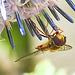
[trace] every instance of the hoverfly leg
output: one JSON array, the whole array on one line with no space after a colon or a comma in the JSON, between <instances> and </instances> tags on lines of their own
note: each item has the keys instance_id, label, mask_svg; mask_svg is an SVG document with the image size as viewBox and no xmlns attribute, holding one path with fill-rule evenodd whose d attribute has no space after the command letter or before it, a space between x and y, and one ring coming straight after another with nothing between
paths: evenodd
<instances>
[{"instance_id":1,"label":"hoverfly leg","mask_svg":"<svg viewBox=\"0 0 75 75\"><path fill-rule=\"evenodd\" d=\"M36 32L37 34L42 36L48 38L48 36L36 26L36 24L34 22ZM39 30L42 34L38 33Z\"/></svg>"},{"instance_id":2,"label":"hoverfly leg","mask_svg":"<svg viewBox=\"0 0 75 75\"><path fill-rule=\"evenodd\" d=\"M36 32L39 36L41 34L39 33L38 33L36 24L34 22ZM41 33L40 29L39 30Z\"/></svg>"},{"instance_id":3,"label":"hoverfly leg","mask_svg":"<svg viewBox=\"0 0 75 75\"><path fill-rule=\"evenodd\" d=\"M50 35L51 35L54 30L53 29L50 33Z\"/></svg>"},{"instance_id":4,"label":"hoverfly leg","mask_svg":"<svg viewBox=\"0 0 75 75\"><path fill-rule=\"evenodd\" d=\"M53 27L55 26L55 24L48 14L48 13L45 12L45 10L43 10L41 11L43 15L48 22L55 31L57 30L57 27Z\"/></svg>"},{"instance_id":5,"label":"hoverfly leg","mask_svg":"<svg viewBox=\"0 0 75 75\"><path fill-rule=\"evenodd\" d=\"M52 34L58 34L59 32L59 34L63 32L63 30L62 30L58 27L55 25L55 26L59 29Z\"/></svg>"},{"instance_id":6,"label":"hoverfly leg","mask_svg":"<svg viewBox=\"0 0 75 75\"><path fill-rule=\"evenodd\" d=\"M48 25L48 21L47 24L44 32L45 32L46 35L50 35L46 32Z\"/></svg>"},{"instance_id":7,"label":"hoverfly leg","mask_svg":"<svg viewBox=\"0 0 75 75\"><path fill-rule=\"evenodd\" d=\"M45 35L44 32L39 29L34 22L33 22L35 26L36 33L39 35L40 35L42 34L38 33L38 30L43 34Z\"/></svg>"},{"instance_id":8,"label":"hoverfly leg","mask_svg":"<svg viewBox=\"0 0 75 75\"><path fill-rule=\"evenodd\" d=\"M39 40L42 40L42 37L36 33L35 27L35 23L29 18L28 20L30 24L32 27L32 28ZM38 30L37 31L39 34Z\"/></svg>"},{"instance_id":9,"label":"hoverfly leg","mask_svg":"<svg viewBox=\"0 0 75 75\"><path fill-rule=\"evenodd\" d=\"M35 16L39 24L43 31L45 31L46 26L45 25L38 14L38 17L36 14ZM47 29L46 32L47 33L49 33Z\"/></svg>"},{"instance_id":10,"label":"hoverfly leg","mask_svg":"<svg viewBox=\"0 0 75 75\"><path fill-rule=\"evenodd\" d=\"M48 26L48 21L45 29L45 31L44 31L47 36L50 36L53 31L53 29L49 35L46 31Z\"/></svg>"},{"instance_id":11,"label":"hoverfly leg","mask_svg":"<svg viewBox=\"0 0 75 75\"><path fill-rule=\"evenodd\" d=\"M63 32L64 31L59 28L58 30L60 30L59 34Z\"/></svg>"}]
</instances>

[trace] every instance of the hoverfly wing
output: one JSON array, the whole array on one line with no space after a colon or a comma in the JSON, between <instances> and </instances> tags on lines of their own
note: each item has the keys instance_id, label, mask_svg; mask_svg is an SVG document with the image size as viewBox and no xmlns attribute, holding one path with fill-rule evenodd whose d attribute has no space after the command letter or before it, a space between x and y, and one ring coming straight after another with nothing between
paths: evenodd
<instances>
[{"instance_id":1,"label":"hoverfly wing","mask_svg":"<svg viewBox=\"0 0 75 75\"><path fill-rule=\"evenodd\" d=\"M60 50L57 51L66 51L72 49L72 46L65 44L65 46L64 44Z\"/></svg>"},{"instance_id":2,"label":"hoverfly wing","mask_svg":"<svg viewBox=\"0 0 75 75\"><path fill-rule=\"evenodd\" d=\"M24 59L25 60L37 55L42 53L42 51L41 50L37 50L37 51L31 53L27 55L21 57L14 62L17 62Z\"/></svg>"}]
</instances>

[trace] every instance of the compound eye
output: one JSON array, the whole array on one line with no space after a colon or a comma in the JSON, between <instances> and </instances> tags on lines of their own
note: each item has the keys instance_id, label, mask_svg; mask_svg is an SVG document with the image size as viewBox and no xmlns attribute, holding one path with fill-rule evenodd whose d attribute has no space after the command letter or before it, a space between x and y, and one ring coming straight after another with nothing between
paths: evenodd
<instances>
[{"instance_id":1,"label":"compound eye","mask_svg":"<svg viewBox=\"0 0 75 75\"><path fill-rule=\"evenodd\" d=\"M59 38L55 36L53 39L53 40L55 44L55 45L59 46L63 46L66 42L66 37L64 37L63 41L62 38L60 40Z\"/></svg>"}]
</instances>

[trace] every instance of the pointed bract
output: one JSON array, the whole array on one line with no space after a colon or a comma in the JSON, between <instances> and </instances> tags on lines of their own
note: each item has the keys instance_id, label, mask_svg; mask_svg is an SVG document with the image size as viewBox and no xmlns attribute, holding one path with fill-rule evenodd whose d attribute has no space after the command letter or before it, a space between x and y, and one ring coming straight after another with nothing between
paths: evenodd
<instances>
[{"instance_id":1,"label":"pointed bract","mask_svg":"<svg viewBox=\"0 0 75 75\"><path fill-rule=\"evenodd\" d=\"M75 11L75 4L70 0L66 0L66 1L73 10Z\"/></svg>"},{"instance_id":2,"label":"pointed bract","mask_svg":"<svg viewBox=\"0 0 75 75\"><path fill-rule=\"evenodd\" d=\"M36 18L40 26L45 33L45 29L46 27L43 22L39 16L36 16ZM46 33L49 33L47 29L46 28Z\"/></svg>"},{"instance_id":3,"label":"pointed bract","mask_svg":"<svg viewBox=\"0 0 75 75\"><path fill-rule=\"evenodd\" d=\"M25 20L26 24L29 30L29 31L34 38L35 34L30 24L26 18Z\"/></svg>"},{"instance_id":4,"label":"pointed bract","mask_svg":"<svg viewBox=\"0 0 75 75\"><path fill-rule=\"evenodd\" d=\"M59 21L60 19L60 18L57 13L53 7L51 8L49 5L48 7L49 9L52 14L55 18L55 19Z\"/></svg>"},{"instance_id":5,"label":"pointed bract","mask_svg":"<svg viewBox=\"0 0 75 75\"><path fill-rule=\"evenodd\" d=\"M39 33L38 30L36 32L35 25L31 19L29 18L28 20L33 29L33 30L38 38L40 39L38 40L42 40L42 39L41 35L36 34Z\"/></svg>"},{"instance_id":6,"label":"pointed bract","mask_svg":"<svg viewBox=\"0 0 75 75\"><path fill-rule=\"evenodd\" d=\"M21 35L25 36L23 35L25 35L25 31L21 20L20 16L18 12L15 12L15 14L17 21L19 28Z\"/></svg>"},{"instance_id":7,"label":"pointed bract","mask_svg":"<svg viewBox=\"0 0 75 75\"><path fill-rule=\"evenodd\" d=\"M44 16L53 29L56 31L58 30L54 23L48 14L43 10L41 11Z\"/></svg>"},{"instance_id":8,"label":"pointed bract","mask_svg":"<svg viewBox=\"0 0 75 75\"><path fill-rule=\"evenodd\" d=\"M15 49L15 45L13 40L11 32L5 24L5 26L6 30L9 41L11 45L12 49Z\"/></svg>"},{"instance_id":9,"label":"pointed bract","mask_svg":"<svg viewBox=\"0 0 75 75\"><path fill-rule=\"evenodd\" d=\"M60 8L56 5L54 8L64 17L69 21L69 22L74 23L73 19L69 16Z\"/></svg>"}]
</instances>

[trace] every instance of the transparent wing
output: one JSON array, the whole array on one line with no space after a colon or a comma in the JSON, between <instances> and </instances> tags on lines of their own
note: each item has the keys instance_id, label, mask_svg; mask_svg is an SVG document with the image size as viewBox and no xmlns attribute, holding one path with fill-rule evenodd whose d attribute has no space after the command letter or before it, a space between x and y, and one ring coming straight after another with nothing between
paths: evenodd
<instances>
[{"instance_id":1,"label":"transparent wing","mask_svg":"<svg viewBox=\"0 0 75 75\"><path fill-rule=\"evenodd\" d=\"M21 57L14 62L17 62L24 59L25 60L32 57L42 53L42 51L41 50L37 50L37 51L31 53L27 55Z\"/></svg>"},{"instance_id":2,"label":"transparent wing","mask_svg":"<svg viewBox=\"0 0 75 75\"><path fill-rule=\"evenodd\" d=\"M57 51L66 51L72 49L72 46L65 44L65 45L61 47L63 48Z\"/></svg>"}]
</instances>

